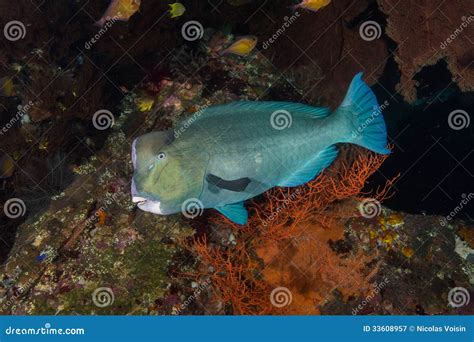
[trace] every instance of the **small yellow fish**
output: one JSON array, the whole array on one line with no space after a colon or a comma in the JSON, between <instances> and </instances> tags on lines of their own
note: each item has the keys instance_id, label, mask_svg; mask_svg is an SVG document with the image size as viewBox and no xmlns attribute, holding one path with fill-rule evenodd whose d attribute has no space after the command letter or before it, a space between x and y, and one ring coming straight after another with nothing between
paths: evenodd
<instances>
[{"instance_id":1,"label":"small yellow fish","mask_svg":"<svg viewBox=\"0 0 474 342\"><path fill-rule=\"evenodd\" d=\"M6 154L1 153L3 154L1 155L0 156L0 179L5 179L11 177L13 174L15 167L14 163L12 158Z\"/></svg>"},{"instance_id":2,"label":"small yellow fish","mask_svg":"<svg viewBox=\"0 0 474 342\"><path fill-rule=\"evenodd\" d=\"M109 6L102 17L96 22L96 26L103 27L107 21L128 21L130 17L138 11L140 7L141 0L112 0Z\"/></svg>"},{"instance_id":3,"label":"small yellow fish","mask_svg":"<svg viewBox=\"0 0 474 342\"><path fill-rule=\"evenodd\" d=\"M170 8L169 13L170 11L171 18L175 18L183 15L186 9L184 5L178 2L177 3L169 4Z\"/></svg>"},{"instance_id":4,"label":"small yellow fish","mask_svg":"<svg viewBox=\"0 0 474 342\"><path fill-rule=\"evenodd\" d=\"M155 101L154 100L152 97L144 96L137 98L135 101L137 107L140 112L144 112L148 111L152 109Z\"/></svg>"},{"instance_id":5,"label":"small yellow fish","mask_svg":"<svg viewBox=\"0 0 474 342\"><path fill-rule=\"evenodd\" d=\"M17 63L12 63L10 67L12 67L10 68L16 72L21 72L23 70L23 66Z\"/></svg>"},{"instance_id":6,"label":"small yellow fish","mask_svg":"<svg viewBox=\"0 0 474 342\"><path fill-rule=\"evenodd\" d=\"M328 5L331 3L331 0L303 0L302 2L297 5L293 7L293 9L302 8L310 10L315 12Z\"/></svg>"},{"instance_id":7,"label":"small yellow fish","mask_svg":"<svg viewBox=\"0 0 474 342\"><path fill-rule=\"evenodd\" d=\"M9 97L14 95L15 94L13 80L7 77L3 77L5 78L0 78L0 96Z\"/></svg>"},{"instance_id":8,"label":"small yellow fish","mask_svg":"<svg viewBox=\"0 0 474 342\"><path fill-rule=\"evenodd\" d=\"M59 102L58 101L58 105L57 103L59 109L64 112L65 110L66 112L67 108L63 103Z\"/></svg>"},{"instance_id":9,"label":"small yellow fish","mask_svg":"<svg viewBox=\"0 0 474 342\"><path fill-rule=\"evenodd\" d=\"M253 36L247 36L239 38L236 42L234 42L229 48L222 50L224 51L219 52L219 55L232 54L238 55L241 56L246 56L250 54L255 47L258 41L257 37Z\"/></svg>"},{"instance_id":10,"label":"small yellow fish","mask_svg":"<svg viewBox=\"0 0 474 342\"><path fill-rule=\"evenodd\" d=\"M47 139L43 139L45 140L40 141L38 145L39 150L47 151L48 150L49 142Z\"/></svg>"}]
</instances>

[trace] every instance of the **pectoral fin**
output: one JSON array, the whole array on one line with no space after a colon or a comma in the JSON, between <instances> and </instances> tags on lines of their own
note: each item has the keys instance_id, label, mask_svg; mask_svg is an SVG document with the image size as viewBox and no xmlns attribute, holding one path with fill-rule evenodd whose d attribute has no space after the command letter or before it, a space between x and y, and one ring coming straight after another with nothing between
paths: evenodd
<instances>
[{"instance_id":1,"label":"pectoral fin","mask_svg":"<svg viewBox=\"0 0 474 342\"><path fill-rule=\"evenodd\" d=\"M236 223L241 225L245 225L247 223L248 217L248 213L243 204L243 202L239 202L241 203L236 203L227 205L220 207L216 207L215 209L217 210L226 217L230 220Z\"/></svg>"},{"instance_id":2,"label":"pectoral fin","mask_svg":"<svg viewBox=\"0 0 474 342\"><path fill-rule=\"evenodd\" d=\"M250 179L246 177L234 180L225 180L219 177L212 174L207 174L206 179L209 183L214 185L219 188L237 192L241 192L245 190L248 185L251 181Z\"/></svg>"}]
</instances>

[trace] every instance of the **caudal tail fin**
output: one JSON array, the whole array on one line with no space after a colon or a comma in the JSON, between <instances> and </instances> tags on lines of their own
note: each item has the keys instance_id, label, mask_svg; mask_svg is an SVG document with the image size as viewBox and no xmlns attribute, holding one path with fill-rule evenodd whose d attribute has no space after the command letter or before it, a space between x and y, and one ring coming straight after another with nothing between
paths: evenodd
<instances>
[{"instance_id":1,"label":"caudal tail fin","mask_svg":"<svg viewBox=\"0 0 474 342\"><path fill-rule=\"evenodd\" d=\"M362 79L362 73L358 73L353 79L350 85L347 93L343 101L336 112L337 115L345 117L350 123L349 137L345 137L345 142L356 144L380 154L389 154L390 150L387 147L387 133L382 111L374 94L367 84Z\"/></svg>"}]
</instances>

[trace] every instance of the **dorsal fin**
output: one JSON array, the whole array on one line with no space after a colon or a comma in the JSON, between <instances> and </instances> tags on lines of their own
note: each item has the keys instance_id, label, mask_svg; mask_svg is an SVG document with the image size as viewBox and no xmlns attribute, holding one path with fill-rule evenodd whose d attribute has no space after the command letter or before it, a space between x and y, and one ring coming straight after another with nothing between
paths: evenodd
<instances>
[{"instance_id":1,"label":"dorsal fin","mask_svg":"<svg viewBox=\"0 0 474 342\"><path fill-rule=\"evenodd\" d=\"M206 117L217 115L225 115L226 112L252 112L258 114L259 112L264 113L271 113L279 110L288 112L293 115L307 115L316 118L322 118L328 116L330 113L330 109L323 107L314 107L309 105L297 103L289 102L263 101L264 102L250 101L236 101L228 104L213 106L203 110L201 116Z\"/></svg>"}]
</instances>

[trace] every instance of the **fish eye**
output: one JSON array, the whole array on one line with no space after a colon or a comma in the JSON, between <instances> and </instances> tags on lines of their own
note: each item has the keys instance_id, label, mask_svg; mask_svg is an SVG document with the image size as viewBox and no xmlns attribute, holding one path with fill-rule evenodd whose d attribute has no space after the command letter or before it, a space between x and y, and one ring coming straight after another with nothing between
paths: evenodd
<instances>
[{"instance_id":1,"label":"fish eye","mask_svg":"<svg viewBox=\"0 0 474 342\"><path fill-rule=\"evenodd\" d=\"M158 161L163 160L166 158L166 154L164 152L160 152L157 156L156 158Z\"/></svg>"}]
</instances>

